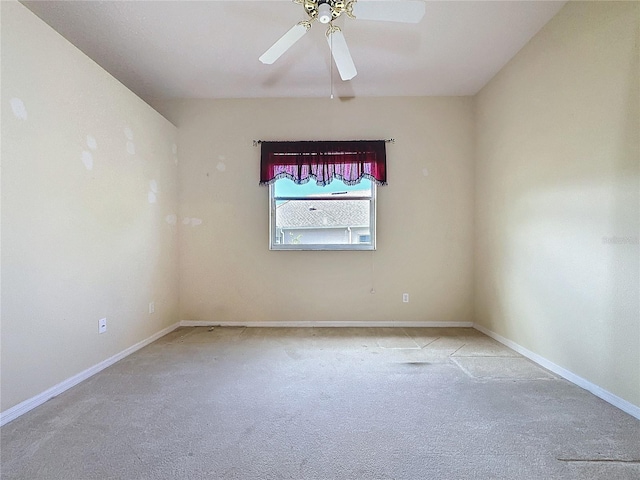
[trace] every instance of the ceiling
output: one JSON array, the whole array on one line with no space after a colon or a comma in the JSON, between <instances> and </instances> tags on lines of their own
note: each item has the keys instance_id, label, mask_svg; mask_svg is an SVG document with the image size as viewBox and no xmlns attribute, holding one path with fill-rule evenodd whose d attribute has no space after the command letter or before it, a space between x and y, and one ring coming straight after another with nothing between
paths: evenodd
<instances>
[{"instance_id":1,"label":"ceiling","mask_svg":"<svg viewBox=\"0 0 640 480\"><path fill-rule=\"evenodd\" d=\"M316 22L310 32L272 65L263 65L257 58L292 26L307 17L302 7L289 0L232 1L22 1L26 6L143 99L196 98L327 97L332 90L338 96L415 96L474 95L557 13L565 1L426 1L426 15L419 24L403 24L339 18L336 23L342 27L358 72L353 80L344 83L331 65L324 27Z\"/></svg>"}]
</instances>

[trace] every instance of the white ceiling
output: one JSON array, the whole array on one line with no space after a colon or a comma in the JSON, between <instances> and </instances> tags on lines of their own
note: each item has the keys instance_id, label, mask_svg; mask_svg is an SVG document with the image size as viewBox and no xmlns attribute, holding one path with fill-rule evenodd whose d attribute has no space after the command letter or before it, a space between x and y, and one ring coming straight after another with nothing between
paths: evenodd
<instances>
[{"instance_id":1,"label":"white ceiling","mask_svg":"<svg viewBox=\"0 0 640 480\"><path fill-rule=\"evenodd\" d=\"M273 65L263 65L257 58L295 23L306 18L303 7L289 0L233 1L50 1L22 1L25 5L143 99L195 98L322 97L330 94L331 62L323 26L318 24ZM350 82L342 82L333 67L333 92L339 96L389 96L474 95L499 71L566 2L558 1L426 1L426 15L418 25L340 18L336 23L342 27L359 74Z\"/></svg>"}]
</instances>

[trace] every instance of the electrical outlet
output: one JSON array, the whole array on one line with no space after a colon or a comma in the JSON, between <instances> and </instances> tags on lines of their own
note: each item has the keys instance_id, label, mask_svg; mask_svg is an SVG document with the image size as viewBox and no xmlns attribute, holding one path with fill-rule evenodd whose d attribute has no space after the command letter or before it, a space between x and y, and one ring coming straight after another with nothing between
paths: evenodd
<instances>
[{"instance_id":1,"label":"electrical outlet","mask_svg":"<svg viewBox=\"0 0 640 480\"><path fill-rule=\"evenodd\" d=\"M404 303L408 303L409 301L409 294L407 293L403 293L402 300Z\"/></svg>"},{"instance_id":2,"label":"electrical outlet","mask_svg":"<svg viewBox=\"0 0 640 480\"><path fill-rule=\"evenodd\" d=\"M155 313L155 301L154 303L153 301L149 303L149 314L151 314Z\"/></svg>"},{"instance_id":3,"label":"electrical outlet","mask_svg":"<svg viewBox=\"0 0 640 480\"><path fill-rule=\"evenodd\" d=\"M105 333L107 330L107 319L105 318L99 320L99 334Z\"/></svg>"}]
</instances>

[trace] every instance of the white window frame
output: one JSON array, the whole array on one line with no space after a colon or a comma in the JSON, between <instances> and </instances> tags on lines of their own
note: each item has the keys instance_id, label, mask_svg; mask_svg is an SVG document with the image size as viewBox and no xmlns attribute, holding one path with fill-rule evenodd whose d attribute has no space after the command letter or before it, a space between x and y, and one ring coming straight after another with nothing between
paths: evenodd
<instances>
[{"instance_id":1,"label":"white window frame","mask_svg":"<svg viewBox=\"0 0 640 480\"><path fill-rule=\"evenodd\" d=\"M366 200L370 202L369 221L369 225L371 237L371 242L366 244L357 243L347 244L292 244L276 243L276 208L275 185L269 183L269 250L278 251L376 251L376 218L377 186L375 182L371 180L371 198L367 197L355 197L349 196L348 200ZM336 201L344 198L338 198L334 196L328 195L326 197L322 196L314 196L313 200L329 200ZM285 197L290 200L307 200L310 198L302 196L300 197Z\"/></svg>"}]
</instances>

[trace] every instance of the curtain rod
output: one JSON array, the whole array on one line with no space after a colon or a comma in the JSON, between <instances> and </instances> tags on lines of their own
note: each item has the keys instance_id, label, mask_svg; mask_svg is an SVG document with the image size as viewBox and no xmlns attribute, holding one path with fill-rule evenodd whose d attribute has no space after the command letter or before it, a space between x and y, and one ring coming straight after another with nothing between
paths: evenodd
<instances>
[{"instance_id":1,"label":"curtain rod","mask_svg":"<svg viewBox=\"0 0 640 480\"><path fill-rule=\"evenodd\" d=\"M263 140L253 140L253 146L256 147L261 144L267 142ZM386 143L395 143L395 139L393 138L389 138L391 139L384 139L383 141Z\"/></svg>"}]
</instances>

